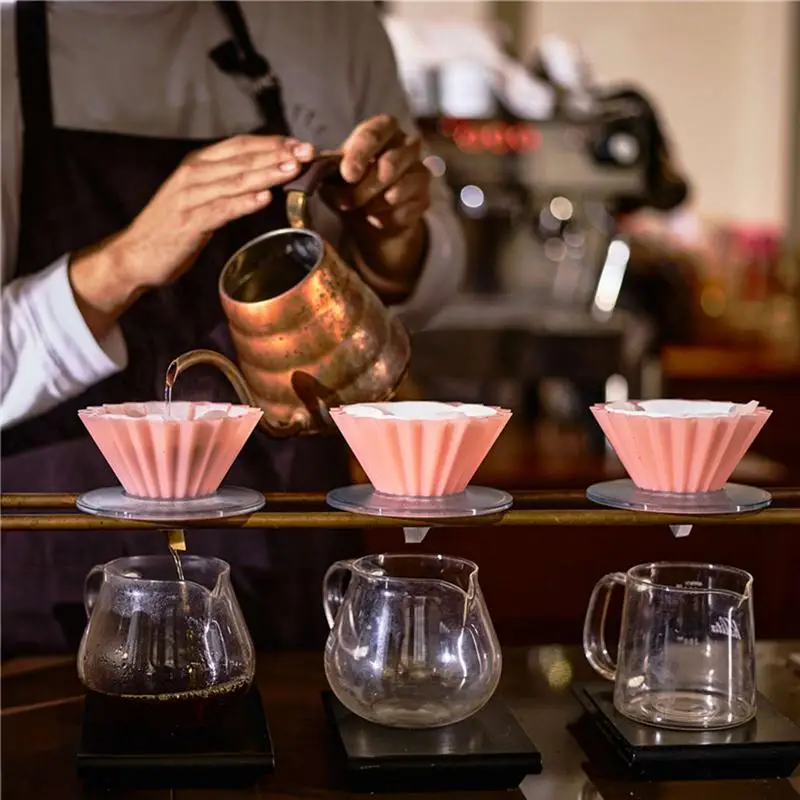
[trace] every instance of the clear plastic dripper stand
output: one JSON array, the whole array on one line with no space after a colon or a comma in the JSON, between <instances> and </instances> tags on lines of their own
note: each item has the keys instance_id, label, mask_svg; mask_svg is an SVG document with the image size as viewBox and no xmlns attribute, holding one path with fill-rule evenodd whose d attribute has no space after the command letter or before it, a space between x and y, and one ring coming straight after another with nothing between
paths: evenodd
<instances>
[{"instance_id":1,"label":"clear plastic dripper stand","mask_svg":"<svg viewBox=\"0 0 800 800\"><path fill-rule=\"evenodd\" d=\"M431 528L423 522L434 520L438 522L463 520L471 518L502 513L508 510L514 501L511 495L501 490L477 486L469 486L462 493L431 497L410 497L386 494L376 491L371 484L360 484L334 489L326 497L328 505L338 510L367 516L392 518L402 522L415 520L422 524L403 526L405 544L420 544Z\"/></svg>"},{"instance_id":2,"label":"clear plastic dripper stand","mask_svg":"<svg viewBox=\"0 0 800 800\"><path fill-rule=\"evenodd\" d=\"M721 490L708 492L686 493L656 492L637 488L630 479L620 479L593 484L585 492L589 500L603 506L619 509L660 514L700 516L707 515L734 514L758 511L769 506L772 499L770 493L760 488L731 483L725 484ZM693 524L669 524L669 528L675 538L684 538L690 535Z\"/></svg>"},{"instance_id":3,"label":"clear plastic dripper stand","mask_svg":"<svg viewBox=\"0 0 800 800\"><path fill-rule=\"evenodd\" d=\"M82 512L102 517L160 523L173 523L177 525L184 522L212 520L255 513L265 505L265 494L247 488L231 486L222 486L213 494L197 498L165 499L142 498L128 495L120 485L92 490L79 495L76 507Z\"/></svg>"},{"instance_id":4,"label":"clear plastic dripper stand","mask_svg":"<svg viewBox=\"0 0 800 800\"><path fill-rule=\"evenodd\" d=\"M181 529L168 529L166 532L168 540L168 545L171 550L185 552L186 550L185 532Z\"/></svg>"},{"instance_id":5,"label":"clear plastic dripper stand","mask_svg":"<svg viewBox=\"0 0 800 800\"><path fill-rule=\"evenodd\" d=\"M420 544L425 538L431 527L413 527L409 526L403 528L405 543L408 544Z\"/></svg>"}]
</instances>

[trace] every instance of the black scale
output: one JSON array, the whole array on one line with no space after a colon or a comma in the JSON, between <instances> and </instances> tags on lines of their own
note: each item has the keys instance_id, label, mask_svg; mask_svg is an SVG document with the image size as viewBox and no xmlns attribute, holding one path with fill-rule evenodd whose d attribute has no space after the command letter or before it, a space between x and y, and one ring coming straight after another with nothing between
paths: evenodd
<instances>
[{"instance_id":1,"label":"black scale","mask_svg":"<svg viewBox=\"0 0 800 800\"><path fill-rule=\"evenodd\" d=\"M496 695L481 711L461 723L436 729L406 730L375 725L352 714L329 692L323 692L322 700L333 736L343 779L354 791L373 792L515 789L525 776L542 772L542 758L502 699ZM789 777L800 763L800 729L759 693L757 717L747 724L723 731L679 731L647 726L627 719L613 708L613 688L607 683L575 684L573 692L586 713L570 730L589 758L591 771L615 769L622 777L650 780L770 779ZM242 712L200 741L184 739L154 743L117 732L112 736L96 722L92 696L87 696L82 734L77 757L79 774L87 785L108 788L235 788L253 785L275 770L275 762L269 729L258 690L254 686L243 701Z\"/></svg>"},{"instance_id":2,"label":"black scale","mask_svg":"<svg viewBox=\"0 0 800 800\"><path fill-rule=\"evenodd\" d=\"M515 789L526 775L542 772L541 756L500 697L494 697L481 711L461 723L436 729L404 730L375 725L352 714L329 692L323 692L322 700L336 747L336 756L343 780L355 791L375 792ZM154 788L240 788L256 784L275 769L272 742L258 689L253 688L243 700L242 711L217 730L204 732L203 738L171 739L156 743L124 734L124 725L112 734L98 723L92 696L87 695L82 734L77 756L79 777L90 787L135 789Z\"/></svg>"},{"instance_id":3,"label":"black scale","mask_svg":"<svg viewBox=\"0 0 800 800\"><path fill-rule=\"evenodd\" d=\"M573 692L586 713L580 722L571 731L590 759L600 766L608 765L609 754L627 777L649 780L772 779L789 777L800 762L800 728L781 713L760 693L757 699L757 716L750 722L732 729L713 731L683 731L652 727L631 721L617 712L613 705L613 686L608 683L575 684Z\"/></svg>"},{"instance_id":4,"label":"black scale","mask_svg":"<svg viewBox=\"0 0 800 800\"><path fill-rule=\"evenodd\" d=\"M124 719L112 734L99 722L92 694L86 698L82 733L77 758L79 775L87 785L95 787L135 789L156 788L240 788L254 785L264 776L273 772L275 764L271 738L258 689L253 687L242 700L240 713L231 715L218 729L205 730L202 736L169 738L158 742L124 734Z\"/></svg>"},{"instance_id":5,"label":"black scale","mask_svg":"<svg viewBox=\"0 0 800 800\"><path fill-rule=\"evenodd\" d=\"M462 790L501 790L517 788L526 775L542 772L542 757L501 698L496 695L475 715L459 723L440 728L411 730L385 727L364 720L346 709L328 690L322 694L323 703L336 743L344 780L354 791L375 792L420 792Z\"/></svg>"}]
</instances>

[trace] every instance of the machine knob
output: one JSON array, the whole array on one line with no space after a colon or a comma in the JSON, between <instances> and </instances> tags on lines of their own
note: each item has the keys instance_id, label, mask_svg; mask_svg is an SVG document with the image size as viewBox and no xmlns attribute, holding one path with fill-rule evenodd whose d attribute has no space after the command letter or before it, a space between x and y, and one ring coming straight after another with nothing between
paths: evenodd
<instances>
[{"instance_id":1,"label":"machine knob","mask_svg":"<svg viewBox=\"0 0 800 800\"><path fill-rule=\"evenodd\" d=\"M615 162L621 166L632 166L636 164L641 154L641 148L638 139L630 133L626 132L616 132L611 135L607 141L606 146L608 153Z\"/></svg>"}]
</instances>

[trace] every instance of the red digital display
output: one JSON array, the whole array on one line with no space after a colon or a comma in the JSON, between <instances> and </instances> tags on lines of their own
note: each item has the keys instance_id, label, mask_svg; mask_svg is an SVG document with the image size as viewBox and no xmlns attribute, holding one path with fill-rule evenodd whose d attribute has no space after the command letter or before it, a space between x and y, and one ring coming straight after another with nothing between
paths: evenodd
<instances>
[{"instance_id":1,"label":"red digital display","mask_svg":"<svg viewBox=\"0 0 800 800\"><path fill-rule=\"evenodd\" d=\"M489 153L499 155L510 153L529 153L537 150L541 142L541 135L537 128L527 123L510 123L499 121L479 121L444 118L439 121L439 130L442 135L452 140L463 153Z\"/></svg>"}]
</instances>

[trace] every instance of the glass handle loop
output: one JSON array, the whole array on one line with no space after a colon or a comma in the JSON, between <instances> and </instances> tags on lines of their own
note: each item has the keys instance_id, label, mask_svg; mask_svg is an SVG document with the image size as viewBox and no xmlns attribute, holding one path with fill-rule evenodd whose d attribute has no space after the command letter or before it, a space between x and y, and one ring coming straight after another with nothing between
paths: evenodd
<instances>
[{"instance_id":1,"label":"glass handle loop","mask_svg":"<svg viewBox=\"0 0 800 800\"><path fill-rule=\"evenodd\" d=\"M609 653L606 641L605 632L606 619L614 585L626 586L626 577L624 573L609 573L599 580L592 591L585 618L583 632L583 648L586 659L595 671L604 678L612 682L616 680L617 667L616 663ZM596 625L595 621L601 593L603 597L601 612Z\"/></svg>"},{"instance_id":2,"label":"glass handle loop","mask_svg":"<svg viewBox=\"0 0 800 800\"><path fill-rule=\"evenodd\" d=\"M330 629L334 627L336 618L343 603L345 594L352 572L353 560L345 559L336 562L327 569L322 584L322 600L325 616Z\"/></svg>"}]
</instances>

